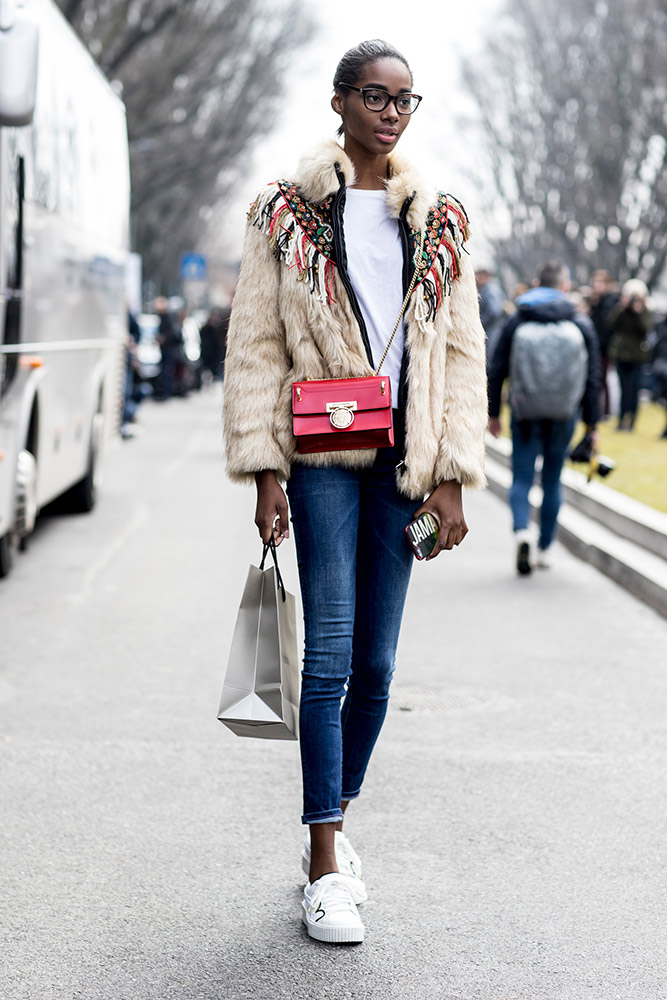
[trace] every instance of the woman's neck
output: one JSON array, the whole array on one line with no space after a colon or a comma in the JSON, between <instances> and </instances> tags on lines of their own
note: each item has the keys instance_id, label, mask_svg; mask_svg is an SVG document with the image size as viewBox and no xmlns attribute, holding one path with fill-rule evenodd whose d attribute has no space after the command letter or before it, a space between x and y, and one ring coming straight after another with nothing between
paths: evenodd
<instances>
[{"instance_id":1,"label":"woman's neck","mask_svg":"<svg viewBox=\"0 0 667 1000\"><path fill-rule=\"evenodd\" d=\"M385 182L388 177L388 154L376 154L368 151L354 140L346 136L344 148L354 167L355 173L355 182L351 187L356 189L369 190L384 190Z\"/></svg>"}]
</instances>

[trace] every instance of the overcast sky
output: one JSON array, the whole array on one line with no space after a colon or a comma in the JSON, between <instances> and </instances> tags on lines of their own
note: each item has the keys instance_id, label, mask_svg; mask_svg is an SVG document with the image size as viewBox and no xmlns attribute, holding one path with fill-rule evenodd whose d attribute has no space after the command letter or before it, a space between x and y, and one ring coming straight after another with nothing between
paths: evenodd
<instances>
[{"instance_id":1,"label":"overcast sky","mask_svg":"<svg viewBox=\"0 0 667 1000\"><path fill-rule=\"evenodd\" d=\"M232 212L226 216L223 241L227 250L238 242L248 205L259 187L269 181L292 173L302 152L335 133L339 120L330 107L331 85L337 62L346 50L365 39L380 37L397 47L407 58L413 70L415 91L424 98L400 144L401 151L417 164L425 179L459 197L474 216L476 195L464 167L474 153L467 149L455 126L455 116L463 109L466 98L460 83L461 57L478 52L484 35L491 30L502 0L456 0L401 0L337 0L333 2L310 2L319 30L309 45L295 54L283 107L268 138L256 147Z\"/></svg>"}]
</instances>

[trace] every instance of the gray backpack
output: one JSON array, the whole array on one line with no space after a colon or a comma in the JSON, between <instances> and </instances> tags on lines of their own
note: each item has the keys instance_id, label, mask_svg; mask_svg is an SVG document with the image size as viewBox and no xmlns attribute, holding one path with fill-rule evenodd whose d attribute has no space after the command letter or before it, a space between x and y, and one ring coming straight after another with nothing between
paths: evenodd
<instances>
[{"instance_id":1,"label":"gray backpack","mask_svg":"<svg viewBox=\"0 0 667 1000\"><path fill-rule=\"evenodd\" d=\"M510 357L510 400L513 417L519 420L534 419L568 420L575 416L583 398L586 383L588 358L584 336L576 324L570 320L543 323L531 321L519 324L513 336Z\"/></svg>"}]
</instances>

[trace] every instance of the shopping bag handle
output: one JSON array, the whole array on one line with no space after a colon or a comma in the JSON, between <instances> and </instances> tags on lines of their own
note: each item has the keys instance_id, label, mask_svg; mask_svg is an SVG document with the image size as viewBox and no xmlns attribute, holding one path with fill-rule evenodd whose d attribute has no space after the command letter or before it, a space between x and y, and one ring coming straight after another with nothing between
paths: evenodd
<instances>
[{"instance_id":1,"label":"shopping bag handle","mask_svg":"<svg viewBox=\"0 0 667 1000\"><path fill-rule=\"evenodd\" d=\"M264 570L265 562L267 554L270 549L275 568L277 584L280 589L283 603L286 603L286 592L282 576L279 570L275 540L272 536L270 542L263 544L263 553L259 568L260 570Z\"/></svg>"}]
</instances>

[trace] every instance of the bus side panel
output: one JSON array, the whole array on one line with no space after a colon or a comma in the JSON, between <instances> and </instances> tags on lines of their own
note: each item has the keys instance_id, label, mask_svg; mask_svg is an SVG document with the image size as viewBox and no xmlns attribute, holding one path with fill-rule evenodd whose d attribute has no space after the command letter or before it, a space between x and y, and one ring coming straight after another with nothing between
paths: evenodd
<instances>
[{"instance_id":1,"label":"bus side panel","mask_svg":"<svg viewBox=\"0 0 667 1000\"><path fill-rule=\"evenodd\" d=\"M44 362L44 377L39 386L40 420L38 466L38 495L41 506L84 477L89 461L92 422L101 400L106 416L105 436L117 431L126 329L124 278L128 241L129 175L125 111L70 30L48 0L33 1L41 17L40 61L36 110L27 151L26 231L27 239L22 341L36 347Z\"/></svg>"}]
</instances>

